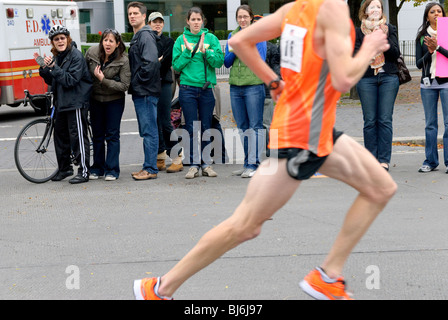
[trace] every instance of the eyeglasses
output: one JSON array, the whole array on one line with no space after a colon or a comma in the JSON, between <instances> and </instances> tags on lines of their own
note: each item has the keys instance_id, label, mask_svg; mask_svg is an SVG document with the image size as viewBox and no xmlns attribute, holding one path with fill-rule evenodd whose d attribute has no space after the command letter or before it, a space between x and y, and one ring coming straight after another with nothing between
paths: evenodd
<instances>
[{"instance_id":1,"label":"eyeglasses","mask_svg":"<svg viewBox=\"0 0 448 320\"><path fill-rule=\"evenodd\" d=\"M67 39L66 37L57 37L53 38L53 40L54 42L63 41Z\"/></svg>"},{"instance_id":2,"label":"eyeglasses","mask_svg":"<svg viewBox=\"0 0 448 320\"><path fill-rule=\"evenodd\" d=\"M237 20L248 20L252 17L249 16L237 16Z\"/></svg>"},{"instance_id":3,"label":"eyeglasses","mask_svg":"<svg viewBox=\"0 0 448 320\"><path fill-rule=\"evenodd\" d=\"M105 34L110 33L114 34L115 35L120 35L118 31L114 29L108 28L104 30L104 32Z\"/></svg>"}]
</instances>

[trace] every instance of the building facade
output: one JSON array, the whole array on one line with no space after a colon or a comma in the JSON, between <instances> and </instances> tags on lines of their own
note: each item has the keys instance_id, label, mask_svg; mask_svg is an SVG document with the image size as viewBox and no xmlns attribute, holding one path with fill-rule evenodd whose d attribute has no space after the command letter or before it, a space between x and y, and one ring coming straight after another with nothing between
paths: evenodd
<instances>
[{"instance_id":1,"label":"building facade","mask_svg":"<svg viewBox=\"0 0 448 320\"><path fill-rule=\"evenodd\" d=\"M141 0L148 7L148 13L155 11L161 12L165 17L165 31L170 32L174 31L181 32L186 25L185 21L188 10L194 6L199 6L203 10L207 20L205 27L213 31L218 30L233 30L238 26L235 17L236 9L242 4L247 4L251 6L255 14L262 15L267 15L274 12L284 4L295 0ZM78 0L77 2L80 9L80 21L82 33L97 33L107 28L113 27L120 32L133 32L127 20L126 7L132 0ZM421 23L425 5L415 7L413 1L409 2L405 2L398 16L399 28L399 37L401 41L408 41L414 39L418 28ZM384 1L386 15L388 13L388 1ZM397 4L401 1L397 0Z\"/></svg>"},{"instance_id":2,"label":"building facade","mask_svg":"<svg viewBox=\"0 0 448 320\"><path fill-rule=\"evenodd\" d=\"M148 7L148 14L155 11L161 12L165 18L165 27L164 31L171 32L183 32L187 13L190 8L196 6L202 9L206 18L206 22L205 27L213 31L218 30L234 30L237 26L235 15L237 7L242 4L246 4L250 5L256 15L267 15L274 12L284 4L295 0L141 0ZM113 27L120 32L133 32L127 18L126 9L131 0L97 0L95 1L77 1L80 9L80 22L86 33L97 33L107 28Z\"/></svg>"}]
</instances>

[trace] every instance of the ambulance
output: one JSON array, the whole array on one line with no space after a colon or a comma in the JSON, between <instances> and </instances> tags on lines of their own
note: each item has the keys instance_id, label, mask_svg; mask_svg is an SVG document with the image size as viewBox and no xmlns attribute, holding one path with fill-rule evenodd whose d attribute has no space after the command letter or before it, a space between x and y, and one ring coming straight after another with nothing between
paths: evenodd
<instances>
[{"instance_id":1,"label":"ambulance","mask_svg":"<svg viewBox=\"0 0 448 320\"><path fill-rule=\"evenodd\" d=\"M0 37L1 41L0 50L0 106L7 105L13 107L17 107L23 103L25 98L24 90L28 90L30 94L41 94L48 91L47 85L39 75L39 67L32 54L51 55L51 43L48 37L48 33L53 25L63 25L67 27L73 40L80 47L79 12L76 2L70 1L51 1L29 0L25 1L15 0L0 0ZM37 103L41 110L36 109L37 113L45 113L45 99Z\"/></svg>"}]
</instances>

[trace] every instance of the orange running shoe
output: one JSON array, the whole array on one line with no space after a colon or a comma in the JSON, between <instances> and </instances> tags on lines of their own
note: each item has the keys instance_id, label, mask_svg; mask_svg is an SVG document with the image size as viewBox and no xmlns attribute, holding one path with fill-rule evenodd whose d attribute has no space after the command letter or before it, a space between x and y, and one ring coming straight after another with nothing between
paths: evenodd
<instances>
[{"instance_id":1,"label":"orange running shoe","mask_svg":"<svg viewBox=\"0 0 448 320\"><path fill-rule=\"evenodd\" d=\"M345 282L343 277L341 277L334 279L329 278L321 268L317 267L307 275L304 280L300 282L300 286L305 293L318 300L354 300L349 292L346 291L346 287Z\"/></svg>"},{"instance_id":2,"label":"orange running shoe","mask_svg":"<svg viewBox=\"0 0 448 320\"><path fill-rule=\"evenodd\" d=\"M134 281L134 285L133 289L136 300L172 300L172 298L165 297L161 297L156 293L158 288L160 284L160 277L156 278L146 278Z\"/></svg>"}]
</instances>

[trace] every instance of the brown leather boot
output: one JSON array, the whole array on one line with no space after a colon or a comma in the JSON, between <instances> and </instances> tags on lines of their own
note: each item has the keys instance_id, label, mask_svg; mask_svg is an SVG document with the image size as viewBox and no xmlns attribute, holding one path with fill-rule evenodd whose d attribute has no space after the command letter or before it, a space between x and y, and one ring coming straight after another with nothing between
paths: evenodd
<instances>
[{"instance_id":1,"label":"brown leather boot","mask_svg":"<svg viewBox=\"0 0 448 320\"><path fill-rule=\"evenodd\" d=\"M166 151L163 152L157 155L157 167L159 171L163 171L166 170L166 166L165 161L167 156Z\"/></svg>"},{"instance_id":2,"label":"brown leather boot","mask_svg":"<svg viewBox=\"0 0 448 320\"><path fill-rule=\"evenodd\" d=\"M173 173L183 171L183 165L182 163L178 164L172 163L167 169L167 173Z\"/></svg>"},{"instance_id":3,"label":"brown leather boot","mask_svg":"<svg viewBox=\"0 0 448 320\"><path fill-rule=\"evenodd\" d=\"M157 167L159 171L163 171L167 169L166 168L165 159L157 159Z\"/></svg>"},{"instance_id":4,"label":"brown leather boot","mask_svg":"<svg viewBox=\"0 0 448 320\"><path fill-rule=\"evenodd\" d=\"M173 173L183 171L183 166L182 162L183 152L181 152L178 156L173 159L172 164L168 167L167 172L168 173Z\"/></svg>"}]
</instances>

